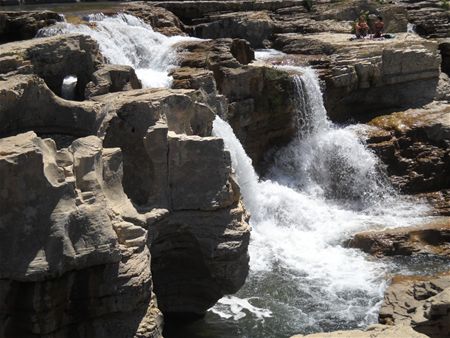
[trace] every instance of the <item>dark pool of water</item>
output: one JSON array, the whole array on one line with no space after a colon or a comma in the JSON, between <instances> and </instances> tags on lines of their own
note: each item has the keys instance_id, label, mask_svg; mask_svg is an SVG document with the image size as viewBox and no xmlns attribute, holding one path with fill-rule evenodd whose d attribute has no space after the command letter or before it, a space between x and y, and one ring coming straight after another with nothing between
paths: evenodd
<instances>
[{"instance_id":1,"label":"dark pool of water","mask_svg":"<svg viewBox=\"0 0 450 338\"><path fill-rule=\"evenodd\" d=\"M352 318L337 311L333 314L333 308L340 310L336 304L329 304L327 299L320 300L321 293L320 288L313 290L314 294L304 293L305 281L301 275L296 275L291 271L284 271L279 268L268 274L256 276L250 276L246 284L236 295L241 298L258 296L250 301L255 306L272 310L272 317L257 320L251 313L244 311L246 316L237 320L231 318L225 319L210 311L203 318L190 322L182 322L175 320L166 320L164 334L165 338L287 338L295 334L307 334L317 332L325 332L339 330L354 329L376 322L376 311L372 317L365 317L361 310L371 305L376 306L382 299L383 290L380 290L380 295L375 299L367 299L366 293L348 292L338 295L344 301L351 297L355 299L354 307L349 311L354 311L354 317ZM389 266L385 276L379 277L387 280L397 274L410 274L431 275L448 270L450 263L450 259L423 255L425 256L385 258L384 262ZM335 302L339 302L339 298L335 298Z\"/></svg>"}]
</instances>

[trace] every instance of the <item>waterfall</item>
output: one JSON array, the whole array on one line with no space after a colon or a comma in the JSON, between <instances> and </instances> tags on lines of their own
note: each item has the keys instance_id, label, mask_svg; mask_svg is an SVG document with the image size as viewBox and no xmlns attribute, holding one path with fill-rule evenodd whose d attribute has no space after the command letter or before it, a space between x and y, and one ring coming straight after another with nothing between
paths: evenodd
<instances>
[{"instance_id":1,"label":"waterfall","mask_svg":"<svg viewBox=\"0 0 450 338\"><path fill-rule=\"evenodd\" d=\"M407 33L413 34L417 34L416 29L416 25L412 23L407 23Z\"/></svg>"},{"instance_id":2,"label":"waterfall","mask_svg":"<svg viewBox=\"0 0 450 338\"><path fill-rule=\"evenodd\" d=\"M258 178L245 151L229 125L217 116L214 122L213 134L224 139L225 146L230 152L233 165L245 204L251 215L252 235L250 246L250 275L244 288L235 296L227 296L211 310L224 318L242 319L248 312L256 318L263 317L268 324L261 323L256 325L267 325L268 337L288 336L296 332L314 332L331 329L360 326L376 321L376 309L381 299L385 284L386 263L367 259L360 251L342 247L341 243L355 232L382 226L392 227L410 225L419 220L426 207L406 202L396 196L379 172L377 159L360 141L351 128L340 128L327 119L318 80L313 70L306 68L300 68L302 75L295 78L300 126L298 137L278 153L266 179ZM254 314L249 307L239 306L244 300L259 306ZM277 313L281 313L283 325L277 324Z\"/></svg>"},{"instance_id":3,"label":"waterfall","mask_svg":"<svg viewBox=\"0 0 450 338\"><path fill-rule=\"evenodd\" d=\"M169 71L176 65L176 50L172 47L178 42L190 40L195 40L194 38L179 36L168 37L155 31L148 25L141 20L131 15L121 13L114 16L106 16L102 14L93 14L86 17L87 23L76 25L65 22L41 29L38 33L38 37L58 35L58 34L77 33L90 36L98 42L100 50L109 63L132 66L135 70L144 87L170 87L172 79L169 75Z\"/></svg>"},{"instance_id":4,"label":"waterfall","mask_svg":"<svg viewBox=\"0 0 450 338\"><path fill-rule=\"evenodd\" d=\"M67 75L63 80L63 82L61 88L61 94L62 98L69 100L71 100L75 99L75 91L77 83L77 77L72 75Z\"/></svg>"},{"instance_id":5,"label":"waterfall","mask_svg":"<svg viewBox=\"0 0 450 338\"><path fill-rule=\"evenodd\" d=\"M381 173L377 158L372 152L368 151L355 134L352 128L341 128L334 125L327 117L318 78L314 71L310 68L296 68L303 74L294 76L297 92L296 98L298 109L297 113L299 122L298 137L288 146L277 153L274 159L275 164L270 170L270 174L273 179L286 185L309 193L317 198L326 198L345 205L355 210L376 204L383 198L388 199L395 197L395 193Z\"/></svg>"}]
</instances>

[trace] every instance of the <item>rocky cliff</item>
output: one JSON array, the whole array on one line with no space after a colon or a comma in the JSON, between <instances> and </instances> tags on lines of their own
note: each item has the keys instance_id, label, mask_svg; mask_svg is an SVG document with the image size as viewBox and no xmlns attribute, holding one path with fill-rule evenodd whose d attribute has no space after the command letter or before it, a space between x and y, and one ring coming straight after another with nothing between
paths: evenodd
<instances>
[{"instance_id":1,"label":"rocky cliff","mask_svg":"<svg viewBox=\"0 0 450 338\"><path fill-rule=\"evenodd\" d=\"M69 35L37 39L3 45L0 54L0 115L2 120L0 148L2 180L0 231L2 235L0 277L0 336L5 337L64 337L68 335L79 337L160 337L162 333L162 311L166 313L184 313L201 315L223 295L237 291L247 276L249 231L248 218L240 198L239 188L234 179L229 155L221 139L210 136L216 107L210 107L211 97L192 89L142 89L131 67L105 65L95 42L85 36ZM60 98L62 81L70 73L78 77L76 90L78 102Z\"/></svg>"}]
</instances>

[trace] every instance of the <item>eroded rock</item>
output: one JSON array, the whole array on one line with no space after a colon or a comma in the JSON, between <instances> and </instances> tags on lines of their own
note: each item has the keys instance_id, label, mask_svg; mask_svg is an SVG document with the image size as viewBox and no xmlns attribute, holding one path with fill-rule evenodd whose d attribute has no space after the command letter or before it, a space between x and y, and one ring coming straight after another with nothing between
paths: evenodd
<instances>
[{"instance_id":1,"label":"eroded rock","mask_svg":"<svg viewBox=\"0 0 450 338\"><path fill-rule=\"evenodd\" d=\"M392 283L385 293L384 300L380 310L379 319L380 323L395 325L410 326L416 331L424 334L429 337L435 338L448 337L450 330L450 276L447 274L433 277L407 276L398 276L393 279Z\"/></svg>"},{"instance_id":2,"label":"eroded rock","mask_svg":"<svg viewBox=\"0 0 450 338\"><path fill-rule=\"evenodd\" d=\"M173 213L149 229L149 237L152 256L152 272L154 277L155 291L158 297L158 305L163 312L169 314L192 314L201 315L219 299L225 294L235 293L243 284L247 275L249 258L247 251L250 234L247 216L240 202L235 201L233 205L213 212L192 210L178 211Z\"/></svg>"},{"instance_id":3,"label":"eroded rock","mask_svg":"<svg viewBox=\"0 0 450 338\"><path fill-rule=\"evenodd\" d=\"M88 98L95 96L121 91L125 91L135 89L141 89L142 85L133 68L129 66L121 65L115 65L105 64L92 74L93 81L88 83L85 90L85 97Z\"/></svg>"},{"instance_id":4,"label":"eroded rock","mask_svg":"<svg viewBox=\"0 0 450 338\"><path fill-rule=\"evenodd\" d=\"M185 35L184 30L184 26L177 16L176 16L171 12L161 7L154 6L144 2L139 2L130 4L125 7L125 12L139 18L148 24L156 31L168 36Z\"/></svg>"},{"instance_id":5,"label":"eroded rock","mask_svg":"<svg viewBox=\"0 0 450 338\"><path fill-rule=\"evenodd\" d=\"M2 337L32 336L59 337L70 335L84 337L86 331L97 337L119 336L124 337L161 337L161 314L156 308L152 290L149 252L146 246L147 232L141 225L145 221L136 211L117 183L121 179L120 149L103 149L101 140L94 136L77 139L67 148L57 150L54 141L37 137L32 131L0 140L0 169L2 177L9 177L1 181L0 208L1 257L0 268L0 333Z\"/></svg>"},{"instance_id":6,"label":"eroded rock","mask_svg":"<svg viewBox=\"0 0 450 338\"><path fill-rule=\"evenodd\" d=\"M60 35L51 37L35 39L18 42L3 44L0 53L0 75L7 76L19 74L35 74L44 79L48 87L60 97L63 80L66 76L72 75L77 77L77 84L75 90L75 97L79 100L83 99L86 85L93 79L92 75L103 62L103 58L99 52L97 43L90 37L83 35Z\"/></svg>"},{"instance_id":7,"label":"eroded rock","mask_svg":"<svg viewBox=\"0 0 450 338\"><path fill-rule=\"evenodd\" d=\"M0 100L2 104L0 106L0 137L13 135L21 132L33 130L39 134L51 134L69 137L69 143L76 137L91 135L95 134L104 116L100 109L100 105L93 102L79 102L69 101L62 99L57 96L50 90L42 79L34 75L16 75L0 79ZM63 138L62 143L67 143ZM57 141L61 138L55 137Z\"/></svg>"}]
</instances>

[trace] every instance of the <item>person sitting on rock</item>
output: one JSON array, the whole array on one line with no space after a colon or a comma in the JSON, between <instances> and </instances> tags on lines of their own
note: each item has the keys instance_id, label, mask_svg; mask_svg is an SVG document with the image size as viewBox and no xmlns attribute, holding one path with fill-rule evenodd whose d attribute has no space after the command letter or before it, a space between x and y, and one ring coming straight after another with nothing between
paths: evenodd
<instances>
[{"instance_id":1,"label":"person sitting on rock","mask_svg":"<svg viewBox=\"0 0 450 338\"><path fill-rule=\"evenodd\" d=\"M380 16L378 16L376 21L374 25L374 38L381 38L383 33L384 25L383 18Z\"/></svg>"},{"instance_id":2,"label":"person sitting on rock","mask_svg":"<svg viewBox=\"0 0 450 338\"><path fill-rule=\"evenodd\" d=\"M355 25L355 33L357 38L360 39L366 37L368 33L369 27L367 23L366 19L364 15L361 15L359 18L358 22Z\"/></svg>"}]
</instances>

